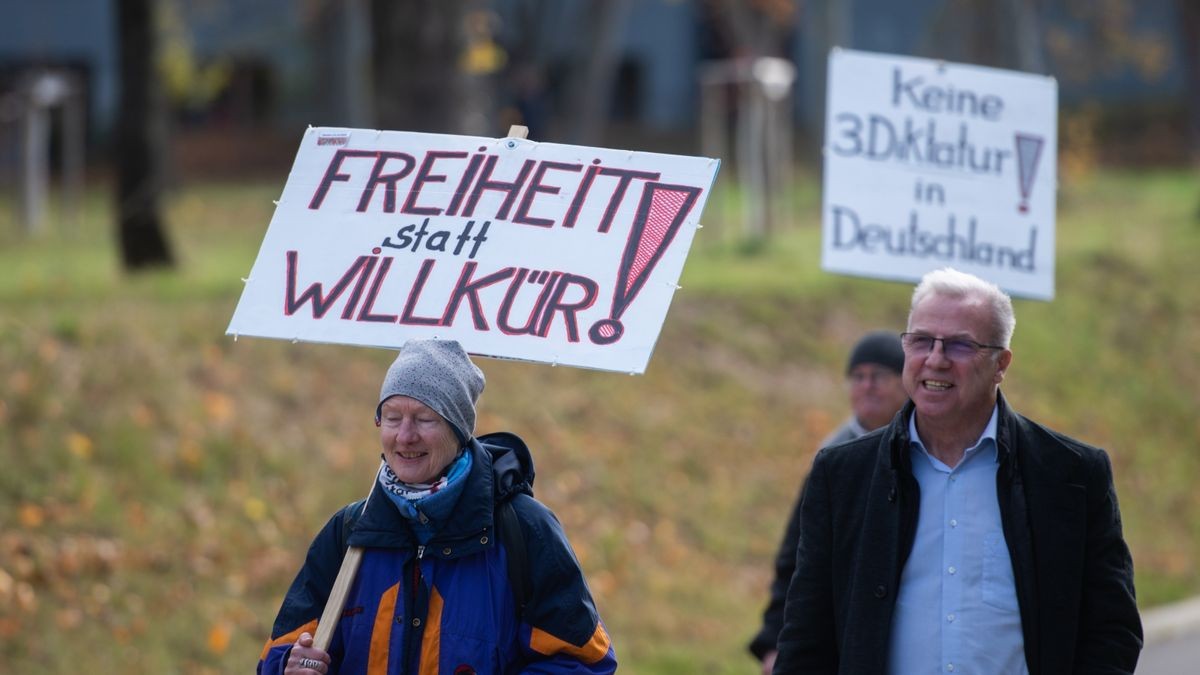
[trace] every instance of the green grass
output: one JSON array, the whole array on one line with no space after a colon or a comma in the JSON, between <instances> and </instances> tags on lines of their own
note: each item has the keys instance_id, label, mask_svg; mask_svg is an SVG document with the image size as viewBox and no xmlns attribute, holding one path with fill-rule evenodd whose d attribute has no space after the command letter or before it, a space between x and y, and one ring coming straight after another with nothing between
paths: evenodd
<instances>
[{"instance_id":1,"label":"green grass","mask_svg":"<svg viewBox=\"0 0 1200 675\"><path fill-rule=\"evenodd\" d=\"M253 667L280 599L314 532L335 508L365 493L378 458L371 412L389 354L380 350L230 338L223 334L272 212L279 184L197 185L172 196L165 205L180 269L128 277L119 272L103 195L92 195L79 228L27 240L0 222L0 575L0 650L12 672L68 673L87 662L113 672L198 673L245 672ZM736 228L736 195L724 194L708 208L648 373L640 377L481 359L489 384L480 404L480 431L512 429L529 440L538 465L537 495L559 514L577 550L627 673L751 673L744 644L757 627L776 544L816 442L846 414L840 372L847 345L866 328L903 326L910 285L834 276L819 271L819 196L812 177L805 177L794 197L793 224L766 243L745 243ZM1147 607L1200 592L1200 451L1200 280L1193 259L1200 249L1196 174L1101 172L1059 191L1057 298L1051 303L1017 300L1016 358L1004 388L1018 410L1110 451L1138 576L1139 600Z\"/></svg>"}]
</instances>

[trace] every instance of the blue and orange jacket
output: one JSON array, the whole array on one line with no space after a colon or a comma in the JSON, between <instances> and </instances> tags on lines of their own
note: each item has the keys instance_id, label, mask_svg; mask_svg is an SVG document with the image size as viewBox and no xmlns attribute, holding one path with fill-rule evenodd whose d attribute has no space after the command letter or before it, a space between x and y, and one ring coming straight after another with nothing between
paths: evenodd
<instances>
[{"instance_id":1,"label":"blue and orange jacket","mask_svg":"<svg viewBox=\"0 0 1200 675\"><path fill-rule=\"evenodd\" d=\"M288 591L258 665L259 674L282 673L290 648L302 632L314 633L341 563L346 544L365 548L362 562L330 646L331 675L406 675L520 673L610 673L616 670L615 652L597 612L577 560L555 515L529 494L533 476L532 459L524 443L512 434L492 434L470 442L473 462L466 485L452 516L423 547L419 545L404 517L378 485L347 537L345 509L334 515L312 542L305 563ZM509 579L504 541L495 534L494 506L510 498L520 523L529 561L529 594L523 612L518 612ZM520 467L506 476L493 475L493 457L515 452Z\"/></svg>"}]
</instances>

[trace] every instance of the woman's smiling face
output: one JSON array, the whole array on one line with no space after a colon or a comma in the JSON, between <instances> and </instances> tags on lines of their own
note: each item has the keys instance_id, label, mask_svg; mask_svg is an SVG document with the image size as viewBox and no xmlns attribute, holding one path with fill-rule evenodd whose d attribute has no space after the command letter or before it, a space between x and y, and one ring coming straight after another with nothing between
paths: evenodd
<instances>
[{"instance_id":1,"label":"woman's smiling face","mask_svg":"<svg viewBox=\"0 0 1200 675\"><path fill-rule=\"evenodd\" d=\"M457 456L459 447L458 439L451 425L435 411L416 399L404 396L393 396L382 403L380 421L380 440L386 462L401 482L412 484L433 482Z\"/></svg>"}]
</instances>

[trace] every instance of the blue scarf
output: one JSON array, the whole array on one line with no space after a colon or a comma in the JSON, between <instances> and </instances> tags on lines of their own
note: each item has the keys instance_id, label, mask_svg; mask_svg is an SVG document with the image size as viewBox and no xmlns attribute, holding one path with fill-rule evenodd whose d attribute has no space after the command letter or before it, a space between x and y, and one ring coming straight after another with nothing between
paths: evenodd
<instances>
[{"instance_id":1,"label":"blue scarf","mask_svg":"<svg viewBox=\"0 0 1200 675\"><path fill-rule=\"evenodd\" d=\"M469 473L472 463L472 454L464 449L450 465L445 473L432 483L412 484L402 482L384 461L378 475L378 480L385 493L396 506L402 516L409 520L418 541L424 546L442 524L448 520L465 486L465 477Z\"/></svg>"}]
</instances>

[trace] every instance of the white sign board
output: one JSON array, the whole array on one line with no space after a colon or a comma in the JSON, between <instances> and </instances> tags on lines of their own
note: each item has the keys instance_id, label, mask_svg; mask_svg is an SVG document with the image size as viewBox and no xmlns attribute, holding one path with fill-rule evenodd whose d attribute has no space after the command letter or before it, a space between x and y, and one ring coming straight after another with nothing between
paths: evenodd
<instances>
[{"instance_id":1,"label":"white sign board","mask_svg":"<svg viewBox=\"0 0 1200 675\"><path fill-rule=\"evenodd\" d=\"M834 49L829 56L824 172L822 268L834 272L897 280L916 280L932 269L950 266L992 281L1011 294L1047 300L1054 296L1057 86L1051 77L915 58Z\"/></svg>"},{"instance_id":2,"label":"white sign board","mask_svg":"<svg viewBox=\"0 0 1200 675\"><path fill-rule=\"evenodd\" d=\"M635 373L644 372L660 331L720 161L711 159L539 143L517 138L490 138L335 128L308 129L227 332L232 335L395 348L412 338L458 339L473 354Z\"/></svg>"}]
</instances>

